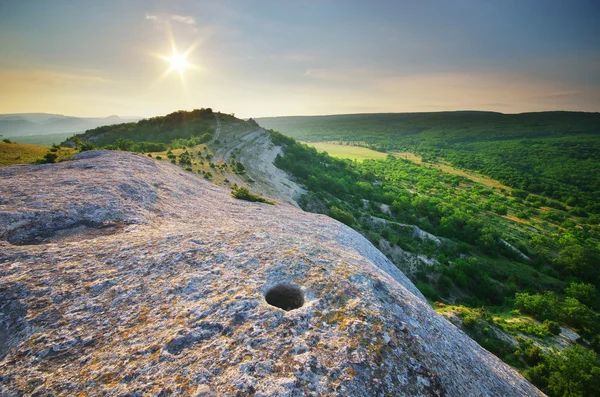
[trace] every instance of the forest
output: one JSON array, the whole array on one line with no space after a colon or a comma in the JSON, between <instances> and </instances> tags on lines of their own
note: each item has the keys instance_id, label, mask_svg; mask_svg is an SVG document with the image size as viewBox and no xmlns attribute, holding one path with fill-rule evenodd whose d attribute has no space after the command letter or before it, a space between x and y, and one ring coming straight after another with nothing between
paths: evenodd
<instances>
[{"instance_id":1,"label":"forest","mask_svg":"<svg viewBox=\"0 0 600 397\"><path fill-rule=\"evenodd\" d=\"M305 116L256 119L265 127L281 131L297 140L313 142L340 142L361 145L385 152L406 151L418 154L428 161L446 161L456 167L478 171L511 187L557 200L580 211L600 215L600 114L577 112L549 112L514 114L507 114L488 112L441 112L433 113L365 114L322 116Z\"/></svg>"},{"instance_id":2,"label":"forest","mask_svg":"<svg viewBox=\"0 0 600 397\"><path fill-rule=\"evenodd\" d=\"M489 188L463 177L446 173L432 167L389 155L386 159L354 161L335 158L272 130L273 142L284 146L284 154L276 158L276 165L292 174L308 191L300 203L304 210L324 213L359 231L392 260L398 249L415 257L427 257L415 271L401 267L439 312L455 311L459 315L465 330L483 346L523 373L526 377L551 396L574 395L598 395L596 378L600 371L600 363L596 355L600 350L600 309L597 289L600 285L600 229L598 216L546 196L521 189ZM574 330L581 336L578 342L560 352L552 346L562 327ZM497 334L496 329L514 336L515 343L509 343ZM577 385L570 384L575 369L579 380ZM415 233L414 224L424 233ZM407 255L396 264L406 262ZM440 238L428 237L427 233Z\"/></svg>"}]
</instances>

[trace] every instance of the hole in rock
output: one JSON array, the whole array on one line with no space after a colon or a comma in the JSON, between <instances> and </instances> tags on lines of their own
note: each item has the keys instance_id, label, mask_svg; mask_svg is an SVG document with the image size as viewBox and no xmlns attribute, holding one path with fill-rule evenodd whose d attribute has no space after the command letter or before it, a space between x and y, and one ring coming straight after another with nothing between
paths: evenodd
<instances>
[{"instance_id":1,"label":"hole in rock","mask_svg":"<svg viewBox=\"0 0 600 397\"><path fill-rule=\"evenodd\" d=\"M269 289L265 295L266 302L271 305L287 311L302 307L304 303L304 295L299 287L289 284L279 284Z\"/></svg>"}]
</instances>

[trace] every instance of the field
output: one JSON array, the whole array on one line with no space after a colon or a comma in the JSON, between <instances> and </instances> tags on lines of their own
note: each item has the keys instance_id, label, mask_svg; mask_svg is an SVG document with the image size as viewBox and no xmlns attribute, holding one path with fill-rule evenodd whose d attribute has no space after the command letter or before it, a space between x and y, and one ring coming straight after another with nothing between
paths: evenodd
<instances>
[{"instance_id":1,"label":"field","mask_svg":"<svg viewBox=\"0 0 600 397\"><path fill-rule=\"evenodd\" d=\"M15 136L14 137L8 136L9 140L24 144L47 145L57 144L80 132L69 132L67 133L61 133L49 134L37 135Z\"/></svg>"},{"instance_id":2,"label":"field","mask_svg":"<svg viewBox=\"0 0 600 397\"><path fill-rule=\"evenodd\" d=\"M345 158L353 160L362 161L368 159L381 159L386 158L387 154L359 146L355 146L321 142L302 142L308 145L314 147L321 152L326 151L331 157L341 158Z\"/></svg>"},{"instance_id":3,"label":"field","mask_svg":"<svg viewBox=\"0 0 600 397\"><path fill-rule=\"evenodd\" d=\"M29 164L44 157L50 148L49 146L43 146L30 144L8 143L0 142L0 166L7 166L19 164ZM61 148L58 153L60 158L64 158L69 156L73 153L73 149Z\"/></svg>"},{"instance_id":4,"label":"field","mask_svg":"<svg viewBox=\"0 0 600 397\"><path fill-rule=\"evenodd\" d=\"M425 163L428 167L434 168L446 173L463 177L478 183L488 188L502 188L510 192L511 188L494 179L485 176L469 170L463 170L453 167L446 162L432 162L430 163ZM393 152L392 154L396 157L412 161L417 164L424 164L422 157L409 152Z\"/></svg>"}]
</instances>

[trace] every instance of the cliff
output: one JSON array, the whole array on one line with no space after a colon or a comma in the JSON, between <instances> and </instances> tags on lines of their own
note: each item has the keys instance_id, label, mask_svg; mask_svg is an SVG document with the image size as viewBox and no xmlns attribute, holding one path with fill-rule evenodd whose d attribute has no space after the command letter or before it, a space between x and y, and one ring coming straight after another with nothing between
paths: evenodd
<instances>
[{"instance_id":1,"label":"cliff","mask_svg":"<svg viewBox=\"0 0 600 397\"><path fill-rule=\"evenodd\" d=\"M273 206L236 200L227 191L172 165L135 154L97 151L78 154L76 160L52 165L12 166L0 171L0 395L71 395L322 396L474 396L543 395L525 379L432 310L412 283L382 254L357 232L328 217L303 212L287 204Z\"/></svg>"}]
</instances>

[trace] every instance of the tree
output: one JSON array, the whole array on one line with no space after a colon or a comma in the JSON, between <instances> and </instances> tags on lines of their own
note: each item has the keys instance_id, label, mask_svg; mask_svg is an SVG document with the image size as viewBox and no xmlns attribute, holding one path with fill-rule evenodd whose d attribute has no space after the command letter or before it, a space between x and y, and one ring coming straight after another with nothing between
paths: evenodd
<instances>
[{"instance_id":1,"label":"tree","mask_svg":"<svg viewBox=\"0 0 600 397\"><path fill-rule=\"evenodd\" d=\"M554 357L550 358L550 363L551 373L548 383L548 388L555 396L570 397L600 396L600 368L594 352L577 345L572 345Z\"/></svg>"},{"instance_id":2,"label":"tree","mask_svg":"<svg viewBox=\"0 0 600 397\"><path fill-rule=\"evenodd\" d=\"M335 206L332 206L329 210L328 215L333 218L349 226L353 224L354 220L352 216L346 212Z\"/></svg>"},{"instance_id":3,"label":"tree","mask_svg":"<svg viewBox=\"0 0 600 397\"><path fill-rule=\"evenodd\" d=\"M134 144L135 143L131 140L123 138L118 138L115 143L115 144L119 150L124 151L132 151Z\"/></svg>"},{"instance_id":4,"label":"tree","mask_svg":"<svg viewBox=\"0 0 600 397\"><path fill-rule=\"evenodd\" d=\"M71 140L75 146L75 147L78 151L82 145L82 141L77 137L73 137Z\"/></svg>"},{"instance_id":5,"label":"tree","mask_svg":"<svg viewBox=\"0 0 600 397\"><path fill-rule=\"evenodd\" d=\"M55 163L58 157L58 155L54 152L50 151L44 155L44 162L47 163Z\"/></svg>"},{"instance_id":6,"label":"tree","mask_svg":"<svg viewBox=\"0 0 600 397\"><path fill-rule=\"evenodd\" d=\"M542 295L541 294L517 293L515 296L515 307L522 311L524 313L530 314L541 320L548 319L554 319L556 315L555 313L556 307L559 302L558 296L549 290Z\"/></svg>"},{"instance_id":7,"label":"tree","mask_svg":"<svg viewBox=\"0 0 600 397\"><path fill-rule=\"evenodd\" d=\"M571 282L569 286L565 290L565 294L568 296L578 300L580 302L589 306L593 306L597 299L596 288L593 284L579 283L575 282Z\"/></svg>"}]
</instances>

